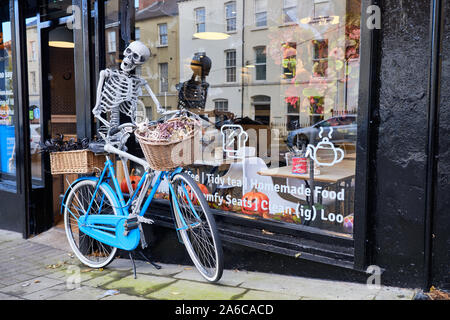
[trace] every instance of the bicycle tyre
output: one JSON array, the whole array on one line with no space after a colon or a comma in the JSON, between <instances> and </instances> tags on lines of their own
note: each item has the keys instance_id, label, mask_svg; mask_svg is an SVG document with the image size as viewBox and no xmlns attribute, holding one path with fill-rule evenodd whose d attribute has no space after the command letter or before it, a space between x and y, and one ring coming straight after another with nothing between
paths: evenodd
<instances>
[{"instance_id":1,"label":"bicycle tyre","mask_svg":"<svg viewBox=\"0 0 450 320\"><path fill-rule=\"evenodd\" d=\"M199 187L190 176L185 173L178 173L172 178L171 183L176 197L171 197L173 213L179 233L190 257L197 269L204 278L210 282L216 282L221 278L223 271L223 253L221 241L218 233L214 217L212 214L205 198ZM182 183L184 183L191 194L187 198L182 189ZM192 206L188 203L188 198L199 199L195 204L191 202ZM176 206L175 201L177 201L180 208L181 217L176 211ZM192 211L192 207L196 211L197 215ZM186 220L186 225L182 222ZM184 227L189 224L189 227Z\"/></svg>"},{"instance_id":2,"label":"bicycle tyre","mask_svg":"<svg viewBox=\"0 0 450 320\"><path fill-rule=\"evenodd\" d=\"M66 235L70 245L77 258L84 264L92 268L101 268L105 267L113 261L117 252L117 248L109 246L79 231L78 227L78 223L73 215L78 216L84 215L88 207L93 195L97 181L93 180L82 180L74 185L68 195L65 203L64 220ZM112 214L117 215L117 211L113 197L107 189L100 185L96 198L89 214ZM99 196L104 200L98 205ZM99 211L101 212L96 212L96 206Z\"/></svg>"}]
</instances>

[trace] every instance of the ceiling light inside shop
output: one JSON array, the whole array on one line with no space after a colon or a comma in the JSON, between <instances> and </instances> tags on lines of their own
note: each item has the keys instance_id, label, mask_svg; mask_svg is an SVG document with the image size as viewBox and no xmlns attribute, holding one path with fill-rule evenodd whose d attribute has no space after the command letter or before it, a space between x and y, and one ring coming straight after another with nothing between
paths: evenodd
<instances>
[{"instance_id":1,"label":"ceiling light inside shop","mask_svg":"<svg viewBox=\"0 0 450 320\"><path fill-rule=\"evenodd\" d=\"M59 41L49 41L49 45L50 47L63 48L74 48L74 44L73 42Z\"/></svg>"},{"instance_id":2,"label":"ceiling light inside shop","mask_svg":"<svg viewBox=\"0 0 450 320\"><path fill-rule=\"evenodd\" d=\"M229 38L231 36L228 34L217 32L198 32L200 33L195 33L193 36L196 38L206 40L224 40Z\"/></svg>"},{"instance_id":3,"label":"ceiling light inside shop","mask_svg":"<svg viewBox=\"0 0 450 320\"><path fill-rule=\"evenodd\" d=\"M49 40L48 44L50 47L63 48L69 48L73 49L74 47L73 36L73 32L65 27L59 27L49 32Z\"/></svg>"}]
</instances>

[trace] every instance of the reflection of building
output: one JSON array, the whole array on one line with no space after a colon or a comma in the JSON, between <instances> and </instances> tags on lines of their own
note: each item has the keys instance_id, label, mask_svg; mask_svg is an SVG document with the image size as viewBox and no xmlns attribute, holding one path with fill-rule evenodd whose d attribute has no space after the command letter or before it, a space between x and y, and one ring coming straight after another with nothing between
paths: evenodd
<instances>
[{"instance_id":1,"label":"reflection of building","mask_svg":"<svg viewBox=\"0 0 450 320\"><path fill-rule=\"evenodd\" d=\"M168 109L177 107L177 94L175 86L178 82L179 78L179 67L178 58L179 54L178 25L178 8L176 0L160 1L149 0L141 2L136 14L136 40L140 40L150 48L152 55L150 59L139 71L148 82L163 107ZM148 119L153 119L157 118L156 109L151 107L154 104L149 96L145 96L141 98L145 105Z\"/></svg>"},{"instance_id":2,"label":"reflection of building","mask_svg":"<svg viewBox=\"0 0 450 320\"><path fill-rule=\"evenodd\" d=\"M40 109L40 66L39 59L38 55L39 51L37 47L38 45L38 37L36 20L34 19L27 24L27 41L28 65L27 63L28 71L29 102L30 107L30 111L36 109ZM39 123L39 119L33 119L35 118L30 116L31 123Z\"/></svg>"},{"instance_id":3,"label":"reflection of building","mask_svg":"<svg viewBox=\"0 0 450 320\"><path fill-rule=\"evenodd\" d=\"M212 61L212 68L207 80L210 84L206 106L205 110L212 110L229 111L240 117L242 113L242 91L241 81L242 59L242 14L240 14L242 6L242 0L233 1L201 0L186 0L179 2L180 30L185 34L180 39L180 81L186 81L191 77L192 73L190 66L191 59L196 52L205 52ZM215 32L224 33L230 37L224 40L206 40L192 37L198 31Z\"/></svg>"},{"instance_id":4,"label":"reflection of building","mask_svg":"<svg viewBox=\"0 0 450 320\"><path fill-rule=\"evenodd\" d=\"M355 111L358 88L359 65L358 46L360 34L349 26L352 13L357 16L360 12L351 12L352 8L347 1L326 0L304 1L285 1L283 8L270 6L267 0L210 1L202 0L185 0L179 2L180 22L180 29L193 35L198 29L201 31L226 33L229 37L225 40L203 40L188 36L180 38L180 56L181 78L186 79L190 74L187 62L192 54L198 51L205 51L213 61L213 67L208 81L212 85L206 109L226 109L240 116L248 116L281 131L283 137L289 130L310 125L335 114ZM347 59L350 45L354 47L351 61ZM354 29L359 31L359 19ZM230 24L230 19L234 19L234 24ZM197 28L200 23L203 29Z\"/></svg>"}]
</instances>

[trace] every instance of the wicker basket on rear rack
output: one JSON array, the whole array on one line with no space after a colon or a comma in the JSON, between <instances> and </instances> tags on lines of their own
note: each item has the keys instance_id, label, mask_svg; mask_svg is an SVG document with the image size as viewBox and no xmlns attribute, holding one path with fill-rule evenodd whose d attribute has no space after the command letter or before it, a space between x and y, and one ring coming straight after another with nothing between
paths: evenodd
<instances>
[{"instance_id":1,"label":"wicker basket on rear rack","mask_svg":"<svg viewBox=\"0 0 450 320\"><path fill-rule=\"evenodd\" d=\"M193 130L188 133L190 134L181 140L168 142L166 141L157 141L147 138L144 133L139 131L139 129L135 131L135 135L140 145L147 162L152 169L158 171L168 171L178 167L187 166L194 163L194 156L195 152L194 147L194 141L200 132L199 127L195 126ZM168 120L168 122L179 120L181 118L173 118L175 119ZM149 127L149 130L155 129L156 125Z\"/></svg>"},{"instance_id":2,"label":"wicker basket on rear rack","mask_svg":"<svg viewBox=\"0 0 450 320\"><path fill-rule=\"evenodd\" d=\"M63 174L88 174L93 173L97 169L103 170L106 159L104 155L97 155L90 151L91 150L79 150L58 152L54 152L50 153L51 173L52 175Z\"/></svg>"}]
</instances>

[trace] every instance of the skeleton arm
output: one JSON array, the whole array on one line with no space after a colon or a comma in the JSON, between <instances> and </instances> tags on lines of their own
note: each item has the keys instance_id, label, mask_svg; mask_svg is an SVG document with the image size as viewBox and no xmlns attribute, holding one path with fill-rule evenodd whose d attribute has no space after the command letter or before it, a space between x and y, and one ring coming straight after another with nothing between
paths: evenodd
<instances>
[{"instance_id":1,"label":"skeleton arm","mask_svg":"<svg viewBox=\"0 0 450 320\"><path fill-rule=\"evenodd\" d=\"M93 110L93 113L96 118L102 122L105 126L109 128L110 126L109 122L101 116L102 112L101 107L102 94L104 82L105 82L105 78L109 76L110 75L110 71L111 70L107 69L101 71L98 85L97 90L96 104Z\"/></svg>"},{"instance_id":2,"label":"skeleton arm","mask_svg":"<svg viewBox=\"0 0 450 320\"><path fill-rule=\"evenodd\" d=\"M150 95L150 96L154 102L157 108L157 112L161 114L167 111L160 105L160 104L146 80L142 79L142 83L146 90Z\"/></svg>"}]
</instances>

